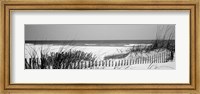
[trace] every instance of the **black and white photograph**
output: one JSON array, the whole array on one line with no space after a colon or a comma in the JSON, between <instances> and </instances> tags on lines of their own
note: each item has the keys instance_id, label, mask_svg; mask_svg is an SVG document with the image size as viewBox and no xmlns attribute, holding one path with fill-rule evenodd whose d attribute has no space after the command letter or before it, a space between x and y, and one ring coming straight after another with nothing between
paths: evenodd
<instances>
[{"instance_id":1,"label":"black and white photograph","mask_svg":"<svg viewBox=\"0 0 200 94\"><path fill-rule=\"evenodd\" d=\"M25 69L77 69L90 70L90 69L97 70L95 69L104 70L167 70L176 70L175 43L175 38L176 24L25 24L25 34L24 51Z\"/></svg>"}]
</instances>

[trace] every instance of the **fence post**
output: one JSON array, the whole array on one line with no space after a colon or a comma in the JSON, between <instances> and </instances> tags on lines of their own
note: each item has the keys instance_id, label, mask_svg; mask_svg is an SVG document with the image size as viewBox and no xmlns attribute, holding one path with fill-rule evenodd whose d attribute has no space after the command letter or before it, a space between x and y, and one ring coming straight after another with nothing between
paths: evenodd
<instances>
[{"instance_id":1,"label":"fence post","mask_svg":"<svg viewBox=\"0 0 200 94\"><path fill-rule=\"evenodd\" d=\"M79 63L79 69L83 68L82 67L82 65L80 61Z\"/></svg>"},{"instance_id":2,"label":"fence post","mask_svg":"<svg viewBox=\"0 0 200 94\"><path fill-rule=\"evenodd\" d=\"M87 61L82 61L82 68L85 69L85 62Z\"/></svg>"},{"instance_id":3,"label":"fence post","mask_svg":"<svg viewBox=\"0 0 200 94\"><path fill-rule=\"evenodd\" d=\"M147 64L148 60L148 56L145 60L145 64Z\"/></svg>"},{"instance_id":4,"label":"fence post","mask_svg":"<svg viewBox=\"0 0 200 94\"><path fill-rule=\"evenodd\" d=\"M159 62L163 63L163 53L161 53L161 61Z\"/></svg>"},{"instance_id":5,"label":"fence post","mask_svg":"<svg viewBox=\"0 0 200 94\"><path fill-rule=\"evenodd\" d=\"M137 58L134 59L134 64L138 63L137 62Z\"/></svg>"},{"instance_id":6,"label":"fence post","mask_svg":"<svg viewBox=\"0 0 200 94\"><path fill-rule=\"evenodd\" d=\"M157 61L157 54L155 54L155 63L159 63Z\"/></svg>"},{"instance_id":7,"label":"fence post","mask_svg":"<svg viewBox=\"0 0 200 94\"><path fill-rule=\"evenodd\" d=\"M105 64L105 62L104 61L106 60L103 60L101 64L102 68Z\"/></svg>"},{"instance_id":8,"label":"fence post","mask_svg":"<svg viewBox=\"0 0 200 94\"><path fill-rule=\"evenodd\" d=\"M139 60L137 56L135 59L135 64L138 64L139 61L137 60Z\"/></svg>"},{"instance_id":9,"label":"fence post","mask_svg":"<svg viewBox=\"0 0 200 94\"><path fill-rule=\"evenodd\" d=\"M143 64L143 58L145 57L141 57L141 64Z\"/></svg>"},{"instance_id":10,"label":"fence post","mask_svg":"<svg viewBox=\"0 0 200 94\"><path fill-rule=\"evenodd\" d=\"M114 60L112 60L112 67L114 67Z\"/></svg>"},{"instance_id":11,"label":"fence post","mask_svg":"<svg viewBox=\"0 0 200 94\"><path fill-rule=\"evenodd\" d=\"M111 67L115 66L114 65L114 60L112 60L111 63Z\"/></svg>"},{"instance_id":12,"label":"fence post","mask_svg":"<svg viewBox=\"0 0 200 94\"><path fill-rule=\"evenodd\" d=\"M159 58L160 60L159 54L161 53L157 54L157 63L159 63Z\"/></svg>"},{"instance_id":13,"label":"fence post","mask_svg":"<svg viewBox=\"0 0 200 94\"><path fill-rule=\"evenodd\" d=\"M137 58L134 59L134 64L137 64Z\"/></svg>"},{"instance_id":14,"label":"fence post","mask_svg":"<svg viewBox=\"0 0 200 94\"><path fill-rule=\"evenodd\" d=\"M30 67L32 70L32 60L33 59L29 58L29 63L31 67Z\"/></svg>"},{"instance_id":15,"label":"fence post","mask_svg":"<svg viewBox=\"0 0 200 94\"><path fill-rule=\"evenodd\" d=\"M162 53L160 53L160 63L162 63Z\"/></svg>"},{"instance_id":16,"label":"fence post","mask_svg":"<svg viewBox=\"0 0 200 94\"><path fill-rule=\"evenodd\" d=\"M144 57L142 57L142 64L144 64Z\"/></svg>"},{"instance_id":17,"label":"fence post","mask_svg":"<svg viewBox=\"0 0 200 94\"><path fill-rule=\"evenodd\" d=\"M164 51L164 64L166 60L166 53Z\"/></svg>"},{"instance_id":18,"label":"fence post","mask_svg":"<svg viewBox=\"0 0 200 94\"><path fill-rule=\"evenodd\" d=\"M98 62L99 61L95 60L96 61L95 68L97 68L98 64Z\"/></svg>"},{"instance_id":19,"label":"fence post","mask_svg":"<svg viewBox=\"0 0 200 94\"><path fill-rule=\"evenodd\" d=\"M110 60L108 60L107 63L107 67L111 66L110 65Z\"/></svg>"},{"instance_id":20,"label":"fence post","mask_svg":"<svg viewBox=\"0 0 200 94\"><path fill-rule=\"evenodd\" d=\"M77 64L78 67L76 68L80 69L80 62L77 62L78 66Z\"/></svg>"},{"instance_id":21,"label":"fence post","mask_svg":"<svg viewBox=\"0 0 200 94\"><path fill-rule=\"evenodd\" d=\"M156 54L154 54L154 60L156 64L157 62L156 58L157 60L156 55Z\"/></svg>"},{"instance_id":22,"label":"fence post","mask_svg":"<svg viewBox=\"0 0 200 94\"><path fill-rule=\"evenodd\" d=\"M148 57L145 57L145 60L144 62L146 65Z\"/></svg>"},{"instance_id":23,"label":"fence post","mask_svg":"<svg viewBox=\"0 0 200 94\"><path fill-rule=\"evenodd\" d=\"M76 69L76 62L74 62L73 65L72 69Z\"/></svg>"},{"instance_id":24,"label":"fence post","mask_svg":"<svg viewBox=\"0 0 200 94\"><path fill-rule=\"evenodd\" d=\"M140 64L141 58L139 56L138 60L138 64Z\"/></svg>"},{"instance_id":25,"label":"fence post","mask_svg":"<svg viewBox=\"0 0 200 94\"><path fill-rule=\"evenodd\" d=\"M79 69L79 62L75 62L77 63L77 68L75 69Z\"/></svg>"},{"instance_id":26,"label":"fence post","mask_svg":"<svg viewBox=\"0 0 200 94\"><path fill-rule=\"evenodd\" d=\"M162 64L164 61L164 53L162 53Z\"/></svg>"},{"instance_id":27,"label":"fence post","mask_svg":"<svg viewBox=\"0 0 200 94\"><path fill-rule=\"evenodd\" d=\"M37 69L39 69L39 65L38 64L39 58L36 58L36 65Z\"/></svg>"},{"instance_id":28,"label":"fence post","mask_svg":"<svg viewBox=\"0 0 200 94\"><path fill-rule=\"evenodd\" d=\"M95 62L97 61L93 61L92 64L92 68L95 69Z\"/></svg>"},{"instance_id":29,"label":"fence post","mask_svg":"<svg viewBox=\"0 0 200 94\"><path fill-rule=\"evenodd\" d=\"M85 61L85 68L86 70L87 66L88 61Z\"/></svg>"},{"instance_id":30,"label":"fence post","mask_svg":"<svg viewBox=\"0 0 200 94\"><path fill-rule=\"evenodd\" d=\"M28 66L29 64L26 58L25 58L25 69L27 69L26 66L30 67ZM26 64L28 64L27 66ZM30 69L28 68L28 69Z\"/></svg>"},{"instance_id":31,"label":"fence post","mask_svg":"<svg viewBox=\"0 0 200 94\"><path fill-rule=\"evenodd\" d=\"M99 64L98 67L102 66L101 65L101 60L99 60Z\"/></svg>"},{"instance_id":32,"label":"fence post","mask_svg":"<svg viewBox=\"0 0 200 94\"><path fill-rule=\"evenodd\" d=\"M165 61L165 53L163 51L163 64Z\"/></svg>"},{"instance_id":33,"label":"fence post","mask_svg":"<svg viewBox=\"0 0 200 94\"><path fill-rule=\"evenodd\" d=\"M84 67L84 62L86 61L81 61L82 67L81 69L84 69L85 65Z\"/></svg>"},{"instance_id":34,"label":"fence post","mask_svg":"<svg viewBox=\"0 0 200 94\"><path fill-rule=\"evenodd\" d=\"M91 63L91 68L94 68L94 61L91 61L90 65Z\"/></svg>"},{"instance_id":35,"label":"fence post","mask_svg":"<svg viewBox=\"0 0 200 94\"><path fill-rule=\"evenodd\" d=\"M144 57L142 57L142 64L144 64Z\"/></svg>"},{"instance_id":36,"label":"fence post","mask_svg":"<svg viewBox=\"0 0 200 94\"><path fill-rule=\"evenodd\" d=\"M102 64L101 63L102 61L100 59L99 63L99 67L101 67Z\"/></svg>"},{"instance_id":37,"label":"fence post","mask_svg":"<svg viewBox=\"0 0 200 94\"><path fill-rule=\"evenodd\" d=\"M75 63L76 68L74 69L78 69L78 62L75 62Z\"/></svg>"},{"instance_id":38,"label":"fence post","mask_svg":"<svg viewBox=\"0 0 200 94\"><path fill-rule=\"evenodd\" d=\"M109 60L109 67L113 66L112 65L112 60Z\"/></svg>"},{"instance_id":39,"label":"fence post","mask_svg":"<svg viewBox=\"0 0 200 94\"><path fill-rule=\"evenodd\" d=\"M74 62L73 65L72 69L76 69L76 62Z\"/></svg>"},{"instance_id":40,"label":"fence post","mask_svg":"<svg viewBox=\"0 0 200 94\"><path fill-rule=\"evenodd\" d=\"M91 63L90 59L88 63L88 68L90 68L90 61Z\"/></svg>"},{"instance_id":41,"label":"fence post","mask_svg":"<svg viewBox=\"0 0 200 94\"><path fill-rule=\"evenodd\" d=\"M160 57L160 52L157 56L158 60L158 64L159 63Z\"/></svg>"},{"instance_id":42,"label":"fence post","mask_svg":"<svg viewBox=\"0 0 200 94\"><path fill-rule=\"evenodd\" d=\"M152 58L152 62L153 64L155 60L154 55L156 54L153 54Z\"/></svg>"},{"instance_id":43,"label":"fence post","mask_svg":"<svg viewBox=\"0 0 200 94\"><path fill-rule=\"evenodd\" d=\"M161 63L165 62L163 60L163 51L161 54Z\"/></svg>"},{"instance_id":44,"label":"fence post","mask_svg":"<svg viewBox=\"0 0 200 94\"><path fill-rule=\"evenodd\" d=\"M122 59L121 61L121 66L123 66L123 62L124 63Z\"/></svg>"},{"instance_id":45,"label":"fence post","mask_svg":"<svg viewBox=\"0 0 200 94\"><path fill-rule=\"evenodd\" d=\"M105 60L105 67L107 67L107 61L109 60Z\"/></svg>"},{"instance_id":46,"label":"fence post","mask_svg":"<svg viewBox=\"0 0 200 94\"><path fill-rule=\"evenodd\" d=\"M94 70L95 68L95 61L92 61L92 65L91 65Z\"/></svg>"},{"instance_id":47,"label":"fence post","mask_svg":"<svg viewBox=\"0 0 200 94\"><path fill-rule=\"evenodd\" d=\"M76 69L80 68L79 67L79 65L77 61L76 63Z\"/></svg>"},{"instance_id":48,"label":"fence post","mask_svg":"<svg viewBox=\"0 0 200 94\"><path fill-rule=\"evenodd\" d=\"M109 68L110 64L110 60L108 60L107 65Z\"/></svg>"},{"instance_id":49,"label":"fence post","mask_svg":"<svg viewBox=\"0 0 200 94\"><path fill-rule=\"evenodd\" d=\"M121 63L121 59L120 61L119 59L117 67L118 65L119 67Z\"/></svg>"},{"instance_id":50,"label":"fence post","mask_svg":"<svg viewBox=\"0 0 200 94\"><path fill-rule=\"evenodd\" d=\"M138 61L139 61L138 64L141 64L141 58L139 56Z\"/></svg>"},{"instance_id":51,"label":"fence post","mask_svg":"<svg viewBox=\"0 0 200 94\"><path fill-rule=\"evenodd\" d=\"M83 61L80 62L81 66L81 69L83 69Z\"/></svg>"},{"instance_id":52,"label":"fence post","mask_svg":"<svg viewBox=\"0 0 200 94\"><path fill-rule=\"evenodd\" d=\"M152 62L151 63L155 62L154 61L154 57L153 59L154 56L152 54L151 59L152 57Z\"/></svg>"},{"instance_id":53,"label":"fence post","mask_svg":"<svg viewBox=\"0 0 200 94\"><path fill-rule=\"evenodd\" d=\"M161 53L157 54L157 63L159 63L159 54Z\"/></svg>"},{"instance_id":54,"label":"fence post","mask_svg":"<svg viewBox=\"0 0 200 94\"><path fill-rule=\"evenodd\" d=\"M144 63L144 57L140 58L142 59L141 62L143 65Z\"/></svg>"},{"instance_id":55,"label":"fence post","mask_svg":"<svg viewBox=\"0 0 200 94\"><path fill-rule=\"evenodd\" d=\"M78 69L81 69L81 62L78 62Z\"/></svg>"},{"instance_id":56,"label":"fence post","mask_svg":"<svg viewBox=\"0 0 200 94\"><path fill-rule=\"evenodd\" d=\"M97 60L95 60L94 67L95 69L97 66Z\"/></svg>"},{"instance_id":57,"label":"fence post","mask_svg":"<svg viewBox=\"0 0 200 94\"><path fill-rule=\"evenodd\" d=\"M111 60L108 60L108 67L110 67Z\"/></svg>"},{"instance_id":58,"label":"fence post","mask_svg":"<svg viewBox=\"0 0 200 94\"><path fill-rule=\"evenodd\" d=\"M118 66L120 66L121 61L119 59L117 67Z\"/></svg>"}]
</instances>

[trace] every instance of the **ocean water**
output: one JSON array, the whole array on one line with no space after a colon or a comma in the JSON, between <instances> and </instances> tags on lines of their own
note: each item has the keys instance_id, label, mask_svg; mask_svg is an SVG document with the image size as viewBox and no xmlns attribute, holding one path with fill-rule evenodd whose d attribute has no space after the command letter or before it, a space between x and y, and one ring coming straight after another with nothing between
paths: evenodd
<instances>
[{"instance_id":1,"label":"ocean water","mask_svg":"<svg viewBox=\"0 0 200 94\"><path fill-rule=\"evenodd\" d=\"M147 45L147 44L151 45L154 41L155 40L34 40L36 41L30 40L32 41L28 40L30 41L25 41L26 44L42 45L65 45L80 46L113 46L117 47L130 46L142 44ZM174 40L170 40L174 42L176 41Z\"/></svg>"}]
</instances>

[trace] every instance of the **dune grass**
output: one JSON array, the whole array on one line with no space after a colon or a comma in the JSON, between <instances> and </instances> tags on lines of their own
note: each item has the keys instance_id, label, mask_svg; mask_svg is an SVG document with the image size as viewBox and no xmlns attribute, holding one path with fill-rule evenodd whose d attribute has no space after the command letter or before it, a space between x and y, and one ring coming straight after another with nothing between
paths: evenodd
<instances>
[{"instance_id":1,"label":"dune grass","mask_svg":"<svg viewBox=\"0 0 200 94\"><path fill-rule=\"evenodd\" d=\"M175 26L173 25L159 25L158 28L156 35L156 39L151 42L152 45L140 45L134 46L129 49L128 49L126 53L117 54L105 56L104 59L119 59L124 58L130 54L135 54L136 57L139 54L145 53L147 54L153 51L156 52L165 51L169 51L171 53L169 58L168 59L168 60L172 60L174 59L175 47Z\"/></svg>"},{"instance_id":2,"label":"dune grass","mask_svg":"<svg viewBox=\"0 0 200 94\"><path fill-rule=\"evenodd\" d=\"M29 48L29 52L28 52L31 57L31 62L30 60L28 64L28 60L25 59L25 69L52 69L50 68L57 69L71 69L73 63L81 62L82 60L87 61L93 61L97 58L91 53L87 53L82 51L77 50L73 50L70 48L69 47L67 51L64 47L61 47L58 52L50 52L50 47L43 49L42 47L39 52L38 54L35 48L34 50L33 46L30 50ZM39 58L38 59L39 54L38 56L39 53L41 57Z\"/></svg>"}]
</instances>

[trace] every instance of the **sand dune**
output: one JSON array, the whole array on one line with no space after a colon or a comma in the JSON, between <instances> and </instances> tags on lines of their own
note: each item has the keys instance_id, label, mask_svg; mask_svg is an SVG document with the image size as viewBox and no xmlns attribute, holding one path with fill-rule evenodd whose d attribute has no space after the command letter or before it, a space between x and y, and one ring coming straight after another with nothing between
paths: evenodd
<instances>
[{"instance_id":1,"label":"sand dune","mask_svg":"<svg viewBox=\"0 0 200 94\"><path fill-rule=\"evenodd\" d=\"M35 50L35 54L36 53L38 58L42 57L40 55L40 53L41 49L45 51L45 49L48 53L49 55L52 52L57 52L62 49L62 50L67 51L71 49L72 50L78 50L83 51L89 53L93 53L97 58L97 60L103 60L105 56L110 55L118 54L122 53L126 53L127 51L127 50L131 48L130 46L122 47L118 47L100 46L74 46L66 45L68 46L56 45L40 45L26 44L25 47L25 58L29 58L31 57L29 53L31 51ZM175 69L175 61L171 61L164 63L146 64L138 64L126 66L110 67L100 67L95 69L141 69L139 70L148 69ZM129 54L126 58L123 59L129 59L134 57L135 56L134 53L133 54ZM148 54L153 54L156 52L152 52ZM141 54L141 56L146 56L142 54Z\"/></svg>"}]
</instances>

